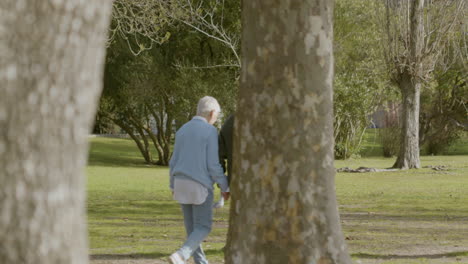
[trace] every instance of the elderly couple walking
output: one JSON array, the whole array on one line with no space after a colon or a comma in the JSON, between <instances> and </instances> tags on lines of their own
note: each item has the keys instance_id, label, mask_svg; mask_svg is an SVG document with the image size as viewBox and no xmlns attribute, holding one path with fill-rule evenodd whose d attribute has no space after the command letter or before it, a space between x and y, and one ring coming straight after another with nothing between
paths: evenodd
<instances>
[{"instance_id":1,"label":"elderly couple walking","mask_svg":"<svg viewBox=\"0 0 468 264\"><path fill-rule=\"evenodd\" d=\"M224 175L225 159L228 159L228 173L230 169L230 161L231 155L233 118L231 116L222 128L219 140L217 130L213 125L216 121L221 110L217 100L212 97L206 96L199 100L197 107L197 114L193 119L182 126L176 133L173 155L170 161L170 187L174 197L181 205L187 237L183 246L169 257L170 264L184 264L192 255L196 264L208 264L200 243L207 237L211 230L212 224L213 196L213 187L215 183L220 187L222 198L218 204L222 206L223 199L228 200L230 195L228 183L228 178Z\"/></svg>"}]
</instances>

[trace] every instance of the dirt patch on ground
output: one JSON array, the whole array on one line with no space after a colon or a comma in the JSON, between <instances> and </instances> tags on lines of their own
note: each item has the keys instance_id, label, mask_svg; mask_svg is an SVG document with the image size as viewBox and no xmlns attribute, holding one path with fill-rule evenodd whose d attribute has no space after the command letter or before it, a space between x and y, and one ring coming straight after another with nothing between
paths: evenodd
<instances>
[{"instance_id":1,"label":"dirt patch on ground","mask_svg":"<svg viewBox=\"0 0 468 264\"><path fill-rule=\"evenodd\" d=\"M402 264L468 264L468 237L465 230L468 230L468 223L466 217L449 216L431 216L417 217L406 215L377 214L371 213L348 213L342 215L342 223L349 250L353 257L355 264L379 264L383 263ZM91 264L160 264L167 263L165 254L161 252L156 252L149 254L107 254L91 256ZM227 221L216 221L215 225L218 229L227 227ZM224 242L224 235L210 237L211 240L215 239L220 242ZM211 264L223 264L217 256L218 261L210 261Z\"/></svg>"}]
</instances>

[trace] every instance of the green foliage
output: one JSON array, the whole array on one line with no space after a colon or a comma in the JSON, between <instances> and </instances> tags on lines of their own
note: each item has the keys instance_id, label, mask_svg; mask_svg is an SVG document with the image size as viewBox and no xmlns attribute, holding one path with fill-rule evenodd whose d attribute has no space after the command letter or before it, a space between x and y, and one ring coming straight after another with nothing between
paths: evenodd
<instances>
[{"instance_id":1,"label":"green foliage","mask_svg":"<svg viewBox=\"0 0 468 264\"><path fill-rule=\"evenodd\" d=\"M137 55L146 50L152 48L155 43L160 44L166 42L171 36L170 32L164 29L173 24L176 17L172 17L167 14L162 6L163 1L155 0L116 0L113 2L112 19L109 35L108 45L112 45L116 41L123 40L126 42L128 50L135 55Z\"/></svg>"},{"instance_id":2,"label":"green foliage","mask_svg":"<svg viewBox=\"0 0 468 264\"><path fill-rule=\"evenodd\" d=\"M467 108L468 88L466 73L462 67L456 68L455 67L445 72L436 73L435 81L432 86L424 90L421 97L421 105L420 124L421 122L420 139L421 145L423 145L428 154L440 154L461 137L462 133L468 131L466 120L468 112Z\"/></svg>"},{"instance_id":3,"label":"green foliage","mask_svg":"<svg viewBox=\"0 0 468 264\"><path fill-rule=\"evenodd\" d=\"M139 64L131 52L123 39L119 39L108 48L104 79L104 87L97 115L113 122L121 128L126 133L130 135L137 145L146 163L150 164L154 163L153 156L151 152L151 144L147 136L150 122L150 113L147 104L152 104L152 88L151 81L147 78L151 68L142 66L151 62L152 57L140 57L145 62ZM161 153L158 158L165 157Z\"/></svg>"},{"instance_id":4,"label":"green foliage","mask_svg":"<svg viewBox=\"0 0 468 264\"><path fill-rule=\"evenodd\" d=\"M235 106L237 94L237 83L234 78L234 72L224 71L211 71L187 69L181 69L179 77L176 81L177 85L188 88L181 98L180 107L187 109L184 116L178 120L182 123L187 122L190 118L196 114L197 101L205 95L209 95L215 97L221 105L223 116L227 116L231 113L235 111Z\"/></svg>"},{"instance_id":5,"label":"green foliage","mask_svg":"<svg viewBox=\"0 0 468 264\"><path fill-rule=\"evenodd\" d=\"M399 138L397 138L400 132L398 128L394 128L390 128L390 130L396 130L392 135L388 128L367 129L364 135L362 143L362 147L359 155L362 157L380 157L384 156L385 147L386 148L392 147L396 148L388 152L394 156L398 149L398 142ZM468 132L462 132L460 137L456 140L441 153L438 155L468 155ZM384 135L390 138L395 138L395 142L390 144L390 140L386 141L389 142L388 146L384 147L383 143L384 139L382 139L383 133L389 133L389 135ZM390 155L387 157L391 157Z\"/></svg>"},{"instance_id":6,"label":"green foliage","mask_svg":"<svg viewBox=\"0 0 468 264\"><path fill-rule=\"evenodd\" d=\"M104 117L99 113L96 114L93 130L92 133L95 134L115 134L119 132L117 126L110 120Z\"/></svg>"},{"instance_id":7,"label":"green foliage","mask_svg":"<svg viewBox=\"0 0 468 264\"><path fill-rule=\"evenodd\" d=\"M358 0L347 1L340 0L335 3L335 62L334 107L335 119L334 123L335 133L335 156L340 159L345 159L358 154L361 147L362 138L366 129L369 125L369 115L373 113L382 100L383 91L386 84L384 63L381 57L380 40L377 31L376 19L367 11L375 5L374 1Z\"/></svg>"},{"instance_id":8,"label":"green foliage","mask_svg":"<svg viewBox=\"0 0 468 264\"><path fill-rule=\"evenodd\" d=\"M393 125L388 127L379 129L379 137L383 150L383 156L386 157L392 157L398 155L398 153L400 145L400 134L401 130L397 125Z\"/></svg>"},{"instance_id":9,"label":"green foliage","mask_svg":"<svg viewBox=\"0 0 468 264\"><path fill-rule=\"evenodd\" d=\"M175 22L160 29L170 33L170 38L151 49L140 50L137 57L129 46L128 39L117 36L109 47L106 64L104 89L98 115L104 119L111 120L132 137L139 149L146 162L167 165L171 155L171 141L173 137L173 123L178 127L189 120L195 113L198 100L205 95L211 95L218 99L224 112L228 114L234 111L235 100L237 91L237 79L239 72L237 67L220 68L203 67L207 65L215 65L224 62L228 52L224 44L210 37L186 27L184 23ZM146 48L155 41L148 37L139 41ZM237 27L224 16L223 22L228 28Z\"/></svg>"}]
</instances>

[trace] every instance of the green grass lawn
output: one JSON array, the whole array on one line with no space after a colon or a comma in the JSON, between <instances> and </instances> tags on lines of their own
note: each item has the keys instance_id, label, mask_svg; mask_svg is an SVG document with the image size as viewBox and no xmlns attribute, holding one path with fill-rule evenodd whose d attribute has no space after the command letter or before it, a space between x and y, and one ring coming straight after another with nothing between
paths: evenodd
<instances>
[{"instance_id":1,"label":"green grass lawn","mask_svg":"<svg viewBox=\"0 0 468 264\"><path fill-rule=\"evenodd\" d=\"M379 263L416 264L433 263L437 259L446 259L450 262L439 263L468 263L468 240L468 156L455 156L422 156L422 165L449 165L448 171L435 171L430 169L358 174L349 173L337 174L336 181L336 188L344 234L347 238L349 250L355 260L359 260L363 263ZM88 169L88 219L91 254L96 257L111 256L148 259L165 257L179 247L185 238L181 214L178 204L172 200L168 186L168 168L148 166L143 163L132 140L101 138L92 138ZM204 246L209 259L217 262L223 258L221 249L224 245L227 228L228 206L215 212L215 226ZM390 167L395 160L376 157L336 162L336 167L354 167L362 166L382 168Z\"/></svg>"},{"instance_id":2,"label":"green grass lawn","mask_svg":"<svg viewBox=\"0 0 468 264\"><path fill-rule=\"evenodd\" d=\"M363 157L379 157L383 156L383 148L381 144L381 141L379 137L378 129L367 129L364 135L361 149L358 154ZM464 132L460 138L450 145L447 149L443 151L443 155L468 155L468 132ZM426 153L424 146L422 149L422 154Z\"/></svg>"}]
</instances>

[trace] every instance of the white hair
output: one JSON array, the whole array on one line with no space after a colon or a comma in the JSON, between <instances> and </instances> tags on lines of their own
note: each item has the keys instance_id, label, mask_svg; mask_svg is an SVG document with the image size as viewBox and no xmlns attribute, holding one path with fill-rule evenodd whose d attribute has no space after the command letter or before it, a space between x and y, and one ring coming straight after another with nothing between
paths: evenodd
<instances>
[{"instance_id":1,"label":"white hair","mask_svg":"<svg viewBox=\"0 0 468 264\"><path fill-rule=\"evenodd\" d=\"M220 106L216 99L210 96L205 96L199 100L197 107L197 115L205 117L209 115L211 111L215 111L219 113L221 110Z\"/></svg>"}]
</instances>

